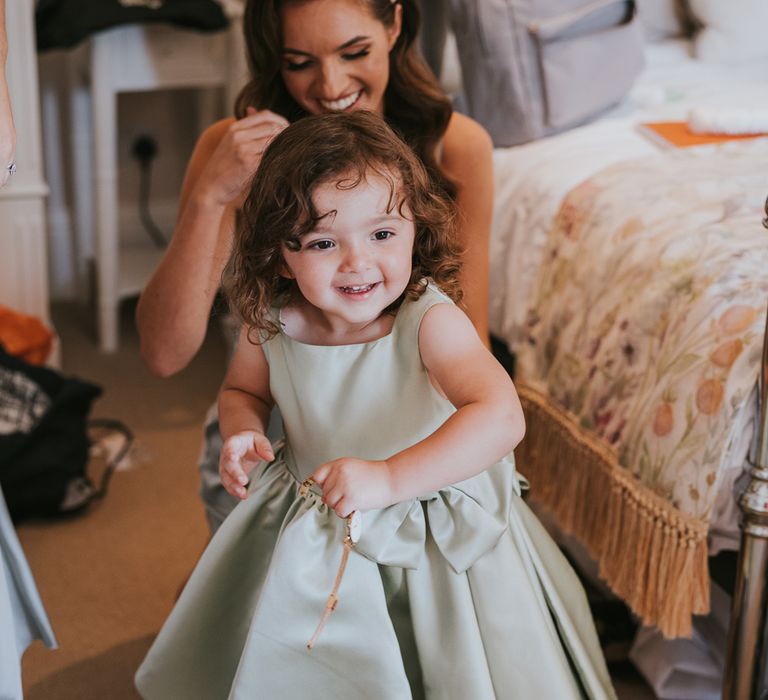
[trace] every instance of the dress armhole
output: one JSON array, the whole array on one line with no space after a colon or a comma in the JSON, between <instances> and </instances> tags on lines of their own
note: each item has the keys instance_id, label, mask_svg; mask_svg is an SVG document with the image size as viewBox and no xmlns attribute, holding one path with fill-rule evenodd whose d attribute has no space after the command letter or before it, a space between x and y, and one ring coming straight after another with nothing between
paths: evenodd
<instances>
[{"instance_id":1,"label":"dress armhole","mask_svg":"<svg viewBox=\"0 0 768 700\"><path fill-rule=\"evenodd\" d=\"M282 330L278 330L276 334L270 337L267 337L264 331L259 333L259 343L261 347L268 365L271 365L271 351L275 343L281 343ZM276 323L280 329L282 329L281 308L276 306L272 306L269 311L270 319Z\"/></svg>"},{"instance_id":2,"label":"dress armhole","mask_svg":"<svg viewBox=\"0 0 768 700\"><path fill-rule=\"evenodd\" d=\"M434 307L440 304L446 304L455 305L455 303L437 287L434 283L430 282L422 295L414 304L416 313L415 324L415 337L420 365L426 373L433 388L441 397L447 399L442 389L433 377L427 368L421 355L420 336L421 325L428 312Z\"/></svg>"},{"instance_id":3,"label":"dress armhole","mask_svg":"<svg viewBox=\"0 0 768 700\"><path fill-rule=\"evenodd\" d=\"M417 328L417 335L416 337L418 349L418 354L421 366L426 374L433 389L444 399L448 400L448 398L444 391L427 367L422 358L420 342L420 331L422 323L428 312L437 305L453 302L448 301L434 300L424 311L421 315Z\"/></svg>"}]
</instances>

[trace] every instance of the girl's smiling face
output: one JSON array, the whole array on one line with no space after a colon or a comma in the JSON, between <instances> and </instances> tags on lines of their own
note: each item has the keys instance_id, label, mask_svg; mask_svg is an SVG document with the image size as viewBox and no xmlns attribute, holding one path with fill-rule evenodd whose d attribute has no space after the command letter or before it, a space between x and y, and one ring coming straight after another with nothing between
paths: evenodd
<instances>
[{"instance_id":1,"label":"girl's smiling face","mask_svg":"<svg viewBox=\"0 0 768 700\"><path fill-rule=\"evenodd\" d=\"M300 237L298 249L284 244L285 276L294 279L303 299L310 305L306 321L313 323L318 321L321 328L337 340L346 336L354 337L379 320L384 310L400 297L410 281L415 230L414 223L399 212L388 180L372 173L351 189L340 189L339 182L344 186L344 178L334 177L331 181L318 185L312 195L317 212L323 217L314 230Z\"/></svg>"},{"instance_id":2,"label":"girl's smiling face","mask_svg":"<svg viewBox=\"0 0 768 700\"><path fill-rule=\"evenodd\" d=\"M314 114L325 112L365 109L383 113L385 92L389 78L389 53L400 33L402 8L398 3L395 7L395 19L391 27L387 27L375 17L365 3L358 0L289 0L280 7L283 53L282 75L286 88L298 104L308 112Z\"/></svg>"}]
</instances>

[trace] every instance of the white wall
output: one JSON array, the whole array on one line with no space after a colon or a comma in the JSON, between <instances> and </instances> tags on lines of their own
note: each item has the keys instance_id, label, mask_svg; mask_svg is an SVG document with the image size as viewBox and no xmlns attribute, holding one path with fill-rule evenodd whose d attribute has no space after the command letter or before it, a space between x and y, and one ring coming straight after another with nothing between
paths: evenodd
<instances>
[{"instance_id":1,"label":"white wall","mask_svg":"<svg viewBox=\"0 0 768 700\"><path fill-rule=\"evenodd\" d=\"M36 66L34 60L34 36L33 7L30 1L20 2L14 0L6 6L6 28L8 37L9 53L6 72L17 137L15 160L18 170L0 191L0 303L23 313L34 315L44 322L49 320L49 300L46 274L45 199L48 193L43 172ZM8 163L0 163L3 168Z\"/></svg>"}]
</instances>

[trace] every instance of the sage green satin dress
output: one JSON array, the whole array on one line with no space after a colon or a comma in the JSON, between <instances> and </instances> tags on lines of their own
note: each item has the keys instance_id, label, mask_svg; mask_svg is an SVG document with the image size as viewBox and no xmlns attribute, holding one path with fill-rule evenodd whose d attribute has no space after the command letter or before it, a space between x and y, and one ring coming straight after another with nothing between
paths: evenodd
<instances>
[{"instance_id":1,"label":"sage green satin dress","mask_svg":"<svg viewBox=\"0 0 768 700\"><path fill-rule=\"evenodd\" d=\"M312 346L279 334L263 345L269 363L271 391L283 415L286 439L274 462L262 465L253 478L248 498L237 506L213 538L136 675L136 685L144 698L155 700L252 700L257 699L402 700L412 697L445 700L615 698L583 591L570 566L522 500L512 457L463 482L384 509L362 513L362 534L350 555L338 593L338 603L311 651L306 647L321 618L342 558L345 523L323 504L314 490L300 494L300 484L323 462L343 456L382 460L431 434L456 409L432 387L419 355L417 339L420 321L432 304L452 302L431 285L417 301L406 301L399 310L390 335L369 343L345 346Z\"/></svg>"}]
</instances>

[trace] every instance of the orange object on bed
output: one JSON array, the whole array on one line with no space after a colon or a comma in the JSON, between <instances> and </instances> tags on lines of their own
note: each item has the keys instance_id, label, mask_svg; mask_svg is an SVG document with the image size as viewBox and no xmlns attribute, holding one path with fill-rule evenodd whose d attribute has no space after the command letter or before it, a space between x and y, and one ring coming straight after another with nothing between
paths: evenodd
<instances>
[{"instance_id":1,"label":"orange object on bed","mask_svg":"<svg viewBox=\"0 0 768 700\"><path fill-rule=\"evenodd\" d=\"M721 143L731 141L751 139L763 136L768 136L768 133L742 134L702 134L691 132L686 121L674 121L670 122L649 122L640 124L638 129L658 144L667 147L683 148L702 145Z\"/></svg>"},{"instance_id":2,"label":"orange object on bed","mask_svg":"<svg viewBox=\"0 0 768 700\"><path fill-rule=\"evenodd\" d=\"M4 306L0 306L0 342L9 354L16 356L32 364L43 364L48 357L52 348L54 336L53 332L48 328L36 317L23 314Z\"/></svg>"}]
</instances>

